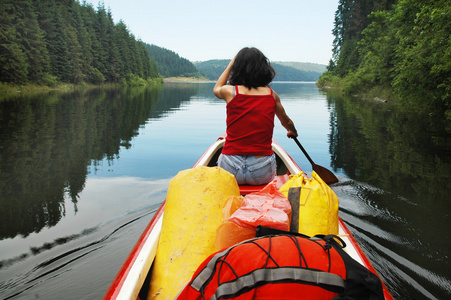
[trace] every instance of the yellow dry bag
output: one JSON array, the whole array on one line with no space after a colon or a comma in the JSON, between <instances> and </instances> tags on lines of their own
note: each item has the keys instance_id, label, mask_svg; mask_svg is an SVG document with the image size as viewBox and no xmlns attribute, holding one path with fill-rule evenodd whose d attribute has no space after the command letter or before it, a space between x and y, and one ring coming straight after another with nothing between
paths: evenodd
<instances>
[{"instance_id":1,"label":"yellow dry bag","mask_svg":"<svg viewBox=\"0 0 451 300\"><path fill-rule=\"evenodd\" d=\"M312 174L312 178L308 178L304 172L291 176L289 180L279 190L288 198L289 189L293 187L300 187L299 206L299 233L311 236L318 234L338 234L338 212L339 202L337 196L327 184L313 170Z\"/></svg>"},{"instance_id":2,"label":"yellow dry bag","mask_svg":"<svg viewBox=\"0 0 451 300\"><path fill-rule=\"evenodd\" d=\"M216 230L222 223L223 206L227 197L232 195L240 196L239 187L234 176L223 169L216 167L207 167L201 166L179 172L170 182L167 195L160 238L151 278L151 287L148 295L148 299L173 299L177 294L191 278L197 268L208 256L217 251L214 245Z\"/></svg>"}]
</instances>

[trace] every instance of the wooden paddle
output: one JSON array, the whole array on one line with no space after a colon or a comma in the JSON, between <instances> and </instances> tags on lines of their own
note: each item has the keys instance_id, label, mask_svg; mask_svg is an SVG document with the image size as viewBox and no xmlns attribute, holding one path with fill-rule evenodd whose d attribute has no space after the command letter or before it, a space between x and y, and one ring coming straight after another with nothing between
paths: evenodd
<instances>
[{"instance_id":1,"label":"wooden paddle","mask_svg":"<svg viewBox=\"0 0 451 300\"><path fill-rule=\"evenodd\" d=\"M298 140L297 137L293 137L294 140L299 147L307 158L311 164L313 169L321 178L325 183L330 184L338 182L338 179L332 172L325 168L319 165L316 165L310 157L304 148Z\"/></svg>"}]
</instances>

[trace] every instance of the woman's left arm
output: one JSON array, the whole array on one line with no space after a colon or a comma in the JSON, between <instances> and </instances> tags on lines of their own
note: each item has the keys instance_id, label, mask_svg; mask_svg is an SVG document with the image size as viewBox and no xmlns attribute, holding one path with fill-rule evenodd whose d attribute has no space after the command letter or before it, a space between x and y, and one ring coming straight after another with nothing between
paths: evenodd
<instances>
[{"instance_id":1,"label":"woman's left arm","mask_svg":"<svg viewBox=\"0 0 451 300\"><path fill-rule=\"evenodd\" d=\"M284 108L280 100L280 97L274 92L276 103L276 114L283 127L287 130L287 137L291 138L293 137L297 137L298 135L297 131L293 122L286 113Z\"/></svg>"}]
</instances>

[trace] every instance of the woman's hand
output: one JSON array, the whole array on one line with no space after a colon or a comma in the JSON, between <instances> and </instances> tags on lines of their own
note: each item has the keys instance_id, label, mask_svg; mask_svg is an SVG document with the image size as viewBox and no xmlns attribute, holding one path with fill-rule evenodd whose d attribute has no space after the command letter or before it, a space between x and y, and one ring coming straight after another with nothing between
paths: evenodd
<instances>
[{"instance_id":1,"label":"woman's hand","mask_svg":"<svg viewBox=\"0 0 451 300\"><path fill-rule=\"evenodd\" d=\"M293 138L298 136L297 132L294 132L290 130L288 130L287 133L287 137L289 138Z\"/></svg>"}]
</instances>

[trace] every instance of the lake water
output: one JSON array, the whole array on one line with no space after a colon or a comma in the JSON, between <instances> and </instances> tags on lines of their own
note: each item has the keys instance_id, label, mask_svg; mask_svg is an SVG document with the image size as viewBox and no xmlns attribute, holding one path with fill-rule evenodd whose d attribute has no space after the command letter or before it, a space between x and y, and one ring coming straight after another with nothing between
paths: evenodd
<instances>
[{"instance_id":1,"label":"lake water","mask_svg":"<svg viewBox=\"0 0 451 300\"><path fill-rule=\"evenodd\" d=\"M225 103L213 97L211 83L166 83L164 87L80 90L64 93L55 91L35 96L18 95L0 100L0 299L98 299L102 297L134 244L164 199L169 181L180 171L191 167L212 142L225 131ZM318 90L314 83L273 83L287 112L296 124L301 142L317 164L334 171L341 181L332 186L340 199L340 214L396 299L446 299L451 293L451 268L449 260L451 241L450 199L451 191L451 139L433 113L420 115L391 104L345 97ZM274 137L308 174L312 167L292 140L287 139L283 127L276 121Z\"/></svg>"}]
</instances>

